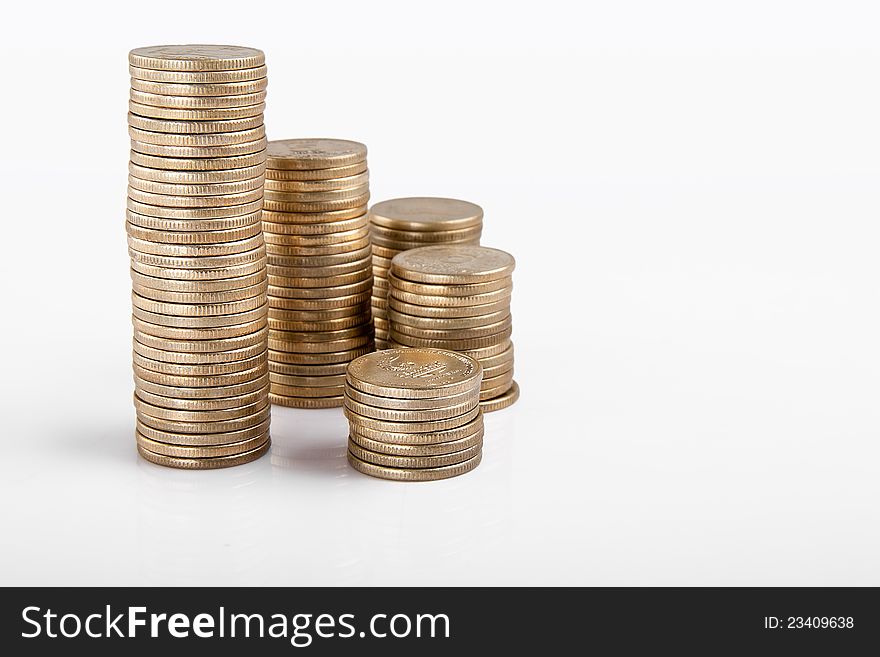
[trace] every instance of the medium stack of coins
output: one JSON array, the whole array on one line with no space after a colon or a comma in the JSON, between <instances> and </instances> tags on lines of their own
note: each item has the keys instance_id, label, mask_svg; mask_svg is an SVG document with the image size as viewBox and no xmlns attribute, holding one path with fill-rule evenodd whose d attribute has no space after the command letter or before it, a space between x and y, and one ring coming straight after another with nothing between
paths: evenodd
<instances>
[{"instance_id":1,"label":"medium stack of coins","mask_svg":"<svg viewBox=\"0 0 880 657\"><path fill-rule=\"evenodd\" d=\"M411 249L433 244L460 244L479 245L482 228L483 211L478 205L456 199L429 197L413 197L383 201L373 206L370 211L374 282L372 302L373 319L376 330L376 347L381 350L388 347L389 329L387 309L387 297L389 286L387 274L392 258L399 253Z\"/></svg>"},{"instance_id":2,"label":"medium stack of coins","mask_svg":"<svg viewBox=\"0 0 880 657\"><path fill-rule=\"evenodd\" d=\"M504 251L478 246L456 246L423 247L399 254L392 260L390 272L389 312L391 345L397 347L429 347L453 350L479 360L483 369L480 403L484 412L498 410L514 403L519 395L519 387L513 379L512 317L510 311L514 258Z\"/></svg>"},{"instance_id":3,"label":"medium stack of coins","mask_svg":"<svg viewBox=\"0 0 880 657\"><path fill-rule=\"evenodd\" d=\"M370 305L372 282L367 204L369 195L366 147L358 142L330 139L290 139L268 143L263 226L268 254L269 290L269 365L272 403L301 408L342 407L346 366L353 358L374 350Z\"/></svg>"},{"instance_id":4,"label":"medium stack of coins","mask_svg":"<svg viewBox=\"0 0 880 657\"><path fill-rule=\"evenodd\" d=\"M263 112L267 81L263 52L248 47L187 45L138 48L129 53L131 84L129 124L131 154L126 224L133 284L134 366L137 448L145 459L166 466L194 469L226 467L253 461L270 449L267 348L267 292L266 253L260 223L265 162Z\"/></svg>"},{"instance_id":5,"label":"medium stack of coins","mask_svg":"<svg viewBox=\"0 0 880 657\"><path fill-rule=\"evenodd\" d=\"M345 391L345 414L349 421L348 461L357 471L380 478L407 481L426 481L453 477L474 469L482 459L483 419L479 403L482 369L479 362L467 356L439 349L390 349L362 356L352 362L347 369Z\"/></svg>"}]
</instances>

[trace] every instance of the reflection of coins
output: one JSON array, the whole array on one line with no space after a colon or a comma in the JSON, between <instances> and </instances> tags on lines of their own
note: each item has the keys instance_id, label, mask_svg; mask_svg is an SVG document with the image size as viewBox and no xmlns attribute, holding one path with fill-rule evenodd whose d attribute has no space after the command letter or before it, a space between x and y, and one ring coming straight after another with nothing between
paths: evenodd
<instances>
[{"instance_id":1,"label":"reflection of coins","mask_svg":"<svg viewBox=\"0 0 880 657\"><path fill-rule=\"evenodd\" d=\"M427 481L444 479L460 475L475 469L481 461L482 453L462 463L434 468L406 469L389 467L372 464L359 459L349 451L348 459L353 468L365 474L380 478L401 481Z\"/></svg>"}]
</instances>

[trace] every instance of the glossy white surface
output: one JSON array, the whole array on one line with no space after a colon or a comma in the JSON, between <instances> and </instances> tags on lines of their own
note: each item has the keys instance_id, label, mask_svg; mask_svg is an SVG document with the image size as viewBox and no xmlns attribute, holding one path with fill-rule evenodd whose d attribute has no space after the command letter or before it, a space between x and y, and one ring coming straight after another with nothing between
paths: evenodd
<instances>
[{"instance_id":1,"label":"glossy white surface","mask_svg":"<svg viewBox=\"0 0 880 657\"><path fill-rule=\"evenodd\" d=\"M467 3L438 12L407 3L300 3L276 20L230 21L216 1L214 19L197 15L195 3L153 4L149 14L59 4L44 21L45 5L18 7L30 19L3 26L2 57L28 63L3 69L14 98L0 106L5 133L0 175L4 204L0 272L3 360L0 480L0 584L633 584L880 585L880 409L879 162L877 8L869 3L742 2L728 13L701 3L545 3L530 9ZM127 260L123 220L126 168L126 51L141 44L194 41L239 43L264 48L270 73L269 138L322 135L355 138L369 145L373 199L434 194L471 199L486 208L484 243L515 253L514 336L522 399L514 408L488 416L484 462L474 473L441 483L401 484L371 479L348 469L344 457L346 426L340 411L273 411L273 453L247 467L200 473L167 470L139 460L134 449Z\"/></svg>"}]
</instances>

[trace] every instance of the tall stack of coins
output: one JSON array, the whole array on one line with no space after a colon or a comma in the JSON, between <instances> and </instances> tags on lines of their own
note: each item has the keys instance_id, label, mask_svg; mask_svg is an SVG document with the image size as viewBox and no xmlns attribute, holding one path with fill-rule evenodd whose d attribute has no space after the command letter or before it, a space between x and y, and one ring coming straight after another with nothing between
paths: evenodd
<instances>
[{"instance_id":1,"label":"tall stack of coins","mask_svg":"<svg viewBox=\"0 0 880 657\"><path fill-rule=\"evenodd\" d=\"M126 224L131 266L134 337L133 344L137 447L143 458L162 465L193 469L217 468L246 463L263 455L270 446L267 347L267 293L266 254L261 226L266 139L262 120L267 81L263 52L254 49L230 46L187 45L138 48L129 53L131 80L129 126L131 150Z\"/></svg>"},{"instance_id":2,"label":"tall stack of coins","mask_svg":"<svg viewBox=\"0 0 880 657\"><path fill-rule=\"evenodd\" d=\"M476 359L482 364L483 374L480 402L484 412L498 410L514 403L519 395L519 387L513 379L512 317L510 311L514 258L506 252L484 246L425 246L394 256L389 274L390 290L388 301L391 345L397 347L429 347L453 350Z\"/></svg>"},{"instance_id":3,"label":"tall stack of coins","mask_svg":"<svg viewBox=\"0 0 880 657\"><path fill-rule=\"evenodd\" d=\"M387 274L392 258L399 253L414 248L435 244L479 244L482 228L483 211L478 205L457 199L429 197L413 197L388 200L376 204L370 209L374 282L372 302L373 319L376 330L376 348L383 349L388 347L388 330L387 297L389 286Z\"/></svg>"},{"instance_id":4,"label":"tall stack of coins","mask_svg":"<svg viewBox=\"0 0 880 657\"><path fill-rule=\"evenodd\" d=\"M268 254L269 291L269 365L272 403L303 408L342 406L346 367L353 358L374 350L370 305L372 278L367 205L369 194L366 147L358 142L332 139L290 139L268 143L263 226Z\"/></svg>"},{"instance_id":5,"label":"tall stack of coins","mask_svg":"<svg viewBox=\"0 0 880 657\"><path fill-rule=\"evenodd\" d=\"M482 369L479 363L468 356L438 349L389 349L359 357L347 367L345 391L345 414L349 421L348 461L356 470L379 478L408 481L425 481L453 477L474 469L482 458L483 420L479 403Z\"/></svg>"}]
</instances>

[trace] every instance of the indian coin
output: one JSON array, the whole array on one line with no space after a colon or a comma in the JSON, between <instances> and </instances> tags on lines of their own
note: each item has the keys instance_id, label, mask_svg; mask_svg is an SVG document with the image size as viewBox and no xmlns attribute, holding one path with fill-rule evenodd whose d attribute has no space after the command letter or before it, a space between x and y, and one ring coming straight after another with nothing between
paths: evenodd
<instances>
[{"instance_id":1,"label":"indian coin","mask_svg":"<svg viewBox=\"0 0 880 657\"><path fill-rule=\"evenodd\" d=\"M263 237L260 232L253 236L231 242L211 244L198 244L160 243L129 236L128 241L130 249L136 251L140 256L147 255L193 258L220 257L252 252L263 247Z\"/></svg>"},{"instance_id":2,"label":"indian coin","mask_svg":"<svg viewBox=\"0 0 880 657\"><path fill-rule=\"evenodd\" d=\"M466 461L480 453L482 449L482 442L459 451L442 455L426 456L410 456L390 455L365 449L350 439L348 444L349 452L362 461L388 467L412 469L419 469L452 465Z\"/></svg>"},{"instance_id":3,"label":"indian coin","mask_svg":"<svg viewBox=\"0 0 880 657\"><path fill-rule=\"evenodd\" d=\"M253 80L234 82L202 83L188 83L158 82L131 77L130 82L130 88L135 91L166 96L184 97L188 99L238 96L261 93L267 89L268 81L266 77Z\"/></svg>"},{"instance_id":4,"label":"indian coin","mask_svg":"<svg viewBox=\"0 0 880 657\"><path fill-rule=\"evenodd\" d=\"M133 369L138 378L144 381L155 383L166 386L189 388L196 388L232 386L241 383L253 381L268 373L268 365L265 361L251 369L233 373L209 376L182 376L165 374L151 371L133 362Z\"/></svg>"},{"instance_id":5,"label":"indian coin","mask_svg":"<svg viewBox=\"0 0 880 657\"><path fill-rule=\"evenodd\" d=\"M137 410L137 417L141 425L164 431L168 431L184 433L223 433L252 427L261 423L270 417L270 408L267 403L263 409L241 418L226 420L195 422L173 421L154 417L140 410Z\"/></svg>"},{"instance_id":6,"label":"indian coin","mask_svg":"<svg viewBox=\"0 0 880 657\"><path fill-rule=\"evenodd\" d=\"M199 458L183 458L157 454L146 449L138 444L138 452L146 460L158 465L183 469L199 470L231 467L248 463L257 460L269 451L271 441L267 438L263 445L250 451L235 455Z\"/></svg>"},{"instance_id":7,"label":"indian coin","mask_svg":"<svg viewBox=\"0 0 880 657\"><path fill-rule=\"evenodd\" d=\"M148 167L129 162L129 173L137 179L170 184L185 185L200 185L242 181L257 179L263 180L265 165L261 164L238 168L209 171L201 170L173 170Z\"/></svg>"},{"instance_id":8,"label":"indian coin","mask_svg":"<svg viewBox=\"0 0 880 657\"><path fill-rule=\"evenodd\" d=\"M205 96L195 97L152 93L131 89L129 96L130 100L141 105L149 105L159 107L202 110L211 109L232 108L257 105L266 102L266 90L248 94L217 96Z\"/></svg>"},{"instance_id":9,"label":"indian coin","mask_svg":"<svg viewBox=\"0 0 880 657\"><path fill-rule=\"evenodd\" d=\"M318 266L329 264L339 264L361 259L370 252L369 240L365 239L339 245L298 249L294 247L283 247L280 254L268 246L267 251L270 264L286 267L298 267L307 264Z\"/></svg>"},{"instance_id":10,"label":"indian coin","mask_svg":"<svg viewBox=\"0 0 880 657\"><path fill-rule=\"evenodd\" d=\"M270 373L274 372L278 374L310 378L333 377L345 374L347 368L348 362L335 363L319 365L300 365L285 363L280 363L270 360L269 363L269 369Z\"/></svg>"},{"instance_id":11,"label":"indian coin","mask_svg":"<svg viewBox=\"0 0 880 657\"><path fill-rule=\"evenodd\" d=\"M261 210L262 199L246 203L226 207L194 208L178 208L155 205L144 203L128 198L127 203L128 210L141 215L166 219L194 220L217 219L235 217L239 217L243 215L250 215Z\"/></svg>"},{"instance_id":12,"label":"indian coin","mask_svg":"<svg viewBox=\"0 0 880 657\"><path fill-rule=\"evenodd\" d=\"M264 351L256 355L240 360L226 362L204 363L172 363L161 360L154 360L133 351L132 361L141 368L158 373L176 376L218 376L237 373L255 368L266 362L267 358L266 349Z\"/></svg>"},{"instance_id":13,"label":"indian coin","mask_svg":"<svg viewBox=\"0 0 880 657\"><path fill-rule=\"evenodd\" d=\"M210 121L183 121L165 120L141 116L129 112L128 119L129 126L152 133L185 135L204 134L236 133L243 130L250 130L263 126L263 117L260 115L242 118Z\"/></svg>"},{"instance_id":14,"label":"indian coin","mask_svg":"<svg viewBox=\"0 0 880 657\"><path fill-rule=\"evenodd\" d=\"M225 196L231 194L239 194L261 189L263 179L261 177L240 181L191 185L193 184L171 184L139 179L129 174L129 184L131 188L152 194L172 196ZM155 205L163 205L160 203L151 203Z\"/></svg>"},{"instance_id":15,"label":"indian coin","mask_svg":"<svg viewBox=\"0 0 880 657\"><path fill-rule=\"evenodd\" d=\"M424 306L428 306L433 308L471 306L480 306L509 300L512 294L512 289L508 288L477 295L462 297L456 297L441 295L435 295L431 296L411 293L392 286L389 293L391 297L406 303Z\"/></svg>"},{"instance_id":16,"label":"indian coin","mask_svg":"<svg viewBox=\"0 0 880 657\"><path fill-rule=\"evenodd\" d=\"M402 423L417 423L444 420L460 416L478 406L478 399L470 400L452 406L427 409L389 409L362 404L346 397L345 407L350 411L358 416L359 422L365 418Z\"/></svg>"},{"instance_id":17,"label":"indian coin","mask_svg":"<svg viewBox=\"0 0 880 657\"><path fill-rule=\"evenodd\" d=\"M226 242L233 242L253 237L261 232L261 227L258 221L246 226L221 230L208 230L180 232L147 228L135 225L127 221L126 226L127 233L134 238L150 242L172 244L220 244Z\"/></svg>"},{"instance_id":18,"label":"indian coin","mask_svg":"<svg viewBox=\"0 0 880 657\"><path fill-rule=\"evenodd\" d=\"M450 331L468 329L494 324L503 320L511 314L508 309L480 316L460 318L431 318L419 317L399 312L391 308L388 312L388 318L398 326L401 332L410 333L403 327L410 327L418 329L430 329Z\"/></svg>"},{"instance_id":19,"label":"indian coin","mask_svg":"<svg viewBox=\"0 0 880 657\"><path fill-rule=\"evenodd\" d=\"M469 390L453 395L441 397L424 399L407 399L384 397L362 392L347 384L345 393L348 398L357 403L378 408L397 410L428 410L469 404L474 405L478 402L479 394L479 389Z\"/></svg>"},{"instance_id":20,"label":"indian coin","mask_svg":"<svg viewBox=\"0 0 880 657\"><path fill-rule=\"evenodd\" d=\"M462 351L480 348L506 342L511 335L512 331L510 327L500 332L478 338L454 339L440 339L418 338L398 332L392 323L389 331L390 339L396 342L410 347L444 349L455 351Z\"/></svg>"},{"instance_id":21,"label":"indian coin","mask_svg":"<svg viewBox=\"0 0 880 657\"><path fill-rule=\"evenodd\" d=\"M230 456L248 452L260 446L267 441L267 434L244 441L227 445L198 447L194 446L180 446L163 443L149 439L136 432L136 441L138 446L152 453L172 457L195 458L205 458Z\"/></svg>"},{"instance_id":22,"label":"indian coin","mask_svg":"<svg viewBox=\"0 0 880 657\"><path fill-rule=\"evenodd\" d=\"M179 399L171 397L167 397L136 388L136 393L138 397L154 406L170 409L179 410L204 411L213 411L234 410L260 401L264 401L268 399L269 386L267 385L255 391L250 393L227 398L209 399Z\"/></svg>"},{"instance_id":23,"label":"indian coin","mask_svg":"<svg viewBox=\"0 0 880 657\"><path fill-rule=\"evenodd\" d=\"M327 310L357 305L370 300L370 290L344 296L318 299L298 298L281 298L273 296L269 296L269 307L274 309L293 310Z\"/></svg>"},{"instance_id":24,"label":"indian coin","mask_svg":"<svg viewBox=\"0 0 880 657\"><path fill-rule=\"evenodd\" d=\"M452 395L477 388L483 372L480 363L464 355L436 349L399 349L370 354L353 361L348 368L348 381L351 386L366 393L384 397L405 398L433 398Z\"/></svg>"},{"instance_id":25,"label":"indian coin","mask_svg":"<svg viewBox=\"0 0 880 657\"><path fill-rule=\"evenodd\" d=\"M306 310L296 311L298 310L270 309L270 316L280 321L323 321L350 317L355 316L363 316L369 314L370 305L366 302L361 302L353 305L330 309Z\"/></svg>"},{"instance_id":26,"label":"indian coin","mask_svg":"<svg viewBox=\"0 0 880 657\"><path fill-rule=\"evenodd\" d=\"M473 284L510 276L515 266L515 262L512 256L504 251L478 246L454 245L456 246L429 246L410 250L397 255L392 262L391 270L397 277L415 282L439 284Z\"/></svg>"},{"instance_id":27,"label":"indian coin","mask_svg":"<svg viewBox=\"0 0 880 657\"><path fill-rule=\"evenodd\" d=\"M357 440L364 438L376 441L380 441L392 445L426 445L442 443L464 439L483 429L483 419L482 414L478 414L474 419L460 426L444 430L413 433L408 430L398 432L376 429L359 424L350 424L350 436Z\"/></svg>"},{"instance_id":28,"label":"indian coin","mask_svg":"<svg viewBox=\"0 0 880 657\"><path fill-rule=\"evenodd\" d=\"M259 166L265 167L265 150L249 154L225 157L168 157L149 155L131 151L130 156L131 162L139 166L163 170L180 171L221 171Z\"/></svg>"},{"instance_id":29,"label":"indian coin","mask_svg":"<svg viewBox=\"0 0 880 657\"><path fill-rule=\"evenodd\" d=\"M268 234L302 236L347 233L353 230L362 229L368 226L367 215L362 215L354 218L324 223L307 224L263 222L264 231Z\"/></svg>"},{"instance_id":30,"label":"indian coin","mask_svg":"<svg viewBox=\"0 0 880 657\"><path fill-rule=\"evenodd\" d=\"M189 303L175 303L159 301L141 296L136 291L132 291L132 303L134 307L151 313L166 315L172 315L182 318L204 318L208 317L236 315L246 312L265 308L266 298L264 293L258 292L251 296L242 300L216 303L201 302Z\"/></svg>"},{"instance_id":31,"label":"indian coin","mask_svg":"<svg viewBox=\"0 0 880 657\"><path fill-rule=\"evenodd\" d=\"M402 324L393 321L389 328L396 332L419 339L438 340L463 340L491 336L512 327L512 317L508 314L504 319L484 326L471 328L435 329L425 329Z\"/></svg>"},{"instance_id":32,"label":"indian coin","mask_svg":"<svg viewBox=\"0 0 880 657\"><path fill-rule=\"evenodd\" d=\"M314 366L348 362L362 355L373 352L373 345L370 343L364 346L338 352L316 353L306 353L275 351L270 348L269 355L270 360L278 363Z\"/></svg>"},{"instance_id":33,"label":"indian coin","mask_svg":"<svg viewBox=\"0 0 880 657\"><path fill-rule=\"evenodd\" d=\"M430 444L404 444L390 443L352 434L348 439L363 448L374 452L402 456L433 456L454 453L483 443L484 430L482 424L477 431L471 435L455 440Z\"/></svg>"},{"instance_id":34,"label":"indian coin","mask_svg":"<svg viewBox=\"0 0 880 657\"><path fill-rule=\"evenodd\" d=\"M210 341L247 336L267 326L267 318L263 317L239 324L220 327L204 328L168 327L143 320L133 315L132 320L135 330L159 338L184 341L190 340L199 341L193 344L200 344L204 341Z\"/></svg>"},{"instance_id":35,"label":"indian coin","mask_svg":"<svg viewBox=\"0 0 880 657\"><path fill-rule=\"evenodd\" d=\"M306 409L333 408L342 406L343 400L341 396L317 398L305 398L291 397L270 393L269 397L272 404L281 406Z\"/></svg>"},{"instance_id":36,"label":"indian coin","mask_svg":"<svg viewBox=\"0 0 880 657\"><path fill-rule=\"evenodd\" d=\"M482 225L483 212L480 207L472 203L455 199L428 197L412 197L388 200L373 205L371 209L371 219L374 224L392 229L411 231L441 231L463 229Z\"/></svg>"},{"instance_id":37,"label":"indian coin","mask_svg":"<svg viewBox=\"0 0 880 657\"><path fill-rule=\"evenodd\" d=\"M510 312L510 299L506 298L487 304L463 306L449 306L439 307L403 302L393 295L389 295L387 302L388 307L401 313L417 317L436 318L449 318L480 317L499 312Z\"/></svg>"},{"instance_id":38,"label":"indian coin","mask_svg":"<svg viewBox=\"0 0 880 657\"><path fill-rule=\"evenodd\" d=\"M163 396L178 399L226 399L232 397L236 397L260 390L269 385L268 372L264 376L238 384L209 387L184 387L173 385L167 385L146 380L139 377L135 374L135 387L137 391L144 391Z\"/></svg>"},{"instance_id":39,"label":"indian coin","mask_svg":"<svg viewBox=\"0 0 880 657\"><path fill-rule=\"evenodd\" d=\"M188 45L165 45L144 47L131 50L129 54L129 64L139 68L174 71L221 71L256 68L265 65L265 56L261 50L239 46L193 44Z\"/></svg>"},{"instance_id":40,"label":"indian coin","mask_svg":"<svg viewBox=\"0 0 880 657\"><path fill-rule=\"evenodd\" d=\"M327 353L340 352L366 346L373 343L373 336L370 334L337 340L332 340L321 342L294 342L273 338L270 331L269 346L273 351L304 354Z\"/></svg>"},{"instance_id":41,"label":"indian coin","mask_svg":"<svg viewBox=\"0 0 880 657\"><path fill-rule=\"evenodd\" d=\"M357 174L328 180L279 180L267 179L265 188L267 191L294 192L306 192L310 193L340 190L348 190L368 185L369 179L369 172L365 171Z\"/></svg>"},{"instance_id":42,"label":"indian coin","mask_svg":"<svg viewBox=\"0 0 880 657\"><path fill-rule=\"evenodd\" d=\"M176 133L156 132L142 129L129 125L129 134L132 139L144 144L193 148L210 148L240 144L259 140L265 137L265 129L263 124L253 128L232 132L210 133Z\"/></svg>"},{"instance_id":43,"label":"indian coin","mask_svg":"<svg viewBox=\"0 0 880 657\"><path fill-rule=\"evenodd\" d=\"M238 362L257 356L265 356L267 346L264 340L249 346L218 352L184 352L154 347L139 342L136 335L133 339L133 349L137 354L155 361L183 364L202 364Z\"/></svg>"},{"instance_id":44,"label":"indian coin","mask_svg":"<svg viewBox=\"0 0 880 657\"><path fill-rule=\"evenodd\" d=\"M264 220L271 223L285 223L302 225L320 223L320 224L331 223L335 221L349 219L362 216L366 211L366 205L362 205L357 207L329 212L276 212L266 208L263 215Z\"/></svg>"},{"instance_id":45,"label":"indian coin","mask_svg":"<svg viewBox=\"0 0 880 657\"><path fill-rule=\"evenodd\" d=\"M256 426L229 432L207 433L189 433L161 430L152 428L136 420L136 426L138 431L147 438L168 444L174 444L184 446L200 446L233 444L260 436L266 435L269 429L269 418Z\"/></svg>"},{"instance_id":46,"label":"indian coin","mask_svg":"<svg viewBox=\"0 0 880 657\"><path fill-rule=\"evenodd\" d=\"M337 233L303 235L299 234L277 234L270 231L265 231L265 242L274 246L289 247L300 249L356 243L365 244L369 239L369 232L365 227Z\"/></svg>"},{"instance_id":47,"label":"indian coin","mask_svg":"<svg viewBox=\"0 0 880 657\"><path fill-rule=\"evenodd\" d=\"M226 360L225 354L234 355L241 350L244 357L261 352L267 346L268 328L264 327L241 336L210 340L186 339L173 339L157 337L135 329L133 339L144 348L163 352L170 362L188 362L187 357L198 359L193 362L209 362L212 357L219 362ZM149 352L141 352L150 358Z\"/></svg>"},{"instance_id":48,"label":"indian coin","mask_svg":"<svg viewBox=\"0 0 880 657\"><path fill-rule=\"evenodd\" d=\"M237 265L223 266L222 265L204 269L186 268L173 268L158 264L141 263L135 260L131 262L131 269L141 274L155 278L159 278L184 282L215 282L224 280L236 283L241 277L264 272L267 258L263 257L256 260Z\"/></svg>"},{"instance_id":49,"label":"indian coin","mask_svg":"<svg viewBox=\"0 0 880 657\"><path fill-rule=\"evenodd\" d=\"M264 199L264 206L268 211L298 213L313 213L360 208L368 202L370 196L368 192L358 196L346 199L331 201L305 202L299 202L279 201L268 198Z\"/></svg>"},{"instance_id":50,"label":"indian coin","mask_svg":"<svg viewBox=\"0 0 880 657\"><path fill-rule=\"evenodd\" d=\"M269 377L272 384L276 384L294 387L342 387L345 382L345 374L318 376L290 375L274 372L270 371Z\"/></svg>"},{"instance_id":51,"label":"indian coin","mask_svg":"<svg viewBox=\"0 0 880 657\"><path fill-rule=\"evenodd\" d=\"M320 278L306 278L302 277L292 278L269 275L268 280L269 284L278 287L301 288L322 288L343 286L373 280L368 269L352 272L352 273Z\"/></svg>"},{"instance_id":52,"label":"indian coin","mask_svg":"<svg viewBox=\"0 0 880 657\"><path fill-rule=\"evenodd\" d=\"M373 282L370 277L360 281L344 285L337 285L325 287L287 287L269 286L268 290L270 295L277 297L297 299L317 299L335 297L343 297L369 291L372 287Z\"/></svg>"},{"instance_id":53,"label":"indian coin","mask_svg":"<svg viewBox=\"0 0 880 657\"><path fill-rule=\"evenodd\" d=\"M511 277L503 277L492 281L467 285L445 285L416 283L399 278L392 272L388 272L388 279L396 288L404 292L427 296L441 296L470 297L511 289L513 285Z\"/></svg>"},{"instance_id":54,"label":"indian coin","mask_svg":"<svg viewBox=\"0 0 880 657\"><path fill-rule=\"evenodd\" d=\"M342 386L310 387L299 387L289 386L273 382L271 385L271 393L288 397L321 398L340 396L339 395L342 390Z\"/></svg>"},{"instance_id":55,"label":"indian coin","mask_svg":"<svg viewBox=\"0 0 880 657\"><path fill-rule=\"evenodd\" d=\"M271 168L286 170L292 169L299 170L305 169L310 170L343 167L365 161L367 154L367 149L363 144L352 141L336 139L295 139L272 141L268 153L268 163Z\"/></svg>"},{"instance_id":56,"label":"indian coin","mask_svg":"<svg viewBox=\"0 0 880 657\"><path fill-rule=\"evenodd\" d=\"M285 191L270 189L265 189L265 197L268 200L292 203L307 203L324 202L345 200L359 197L369 192L369 185L365 184L357 187L336 190L320 191Z\"/></svg>"},{"instance_id":57,"label":"indian coin","mask_svg":"<svg viewBox=\"0 0 880 657\"><path fill-rule=\"evenodd\" d=\"M258 320L263 322L267 322L267 308L265 304L254 309L233 314L209 316L188 316L172 315L164 313L155 313L135 306L131 309L134 317L151 324L173 328L196 329L211 329L225 327L237 326Z\"/></svg>"},{"instance_id":58,"label":"indian coin","mask_svg":"<svg viewBox=\"0 0 880 657\"><path fill-rule=\"evenodd\" d=\"M132 139L130 141L132 151L147 155L172 158L223 158L260 152L265 151L267 140L263 137L256 140L227 145L213 146L178 146L153 144Z\"/></svg>"},{"instance_id":59,"label":"indian coin","mask_svg":"<svg viewBox=\"0 0 880 657\"><path fill-rule=\"evenodd\" d=\"M352 467L362 473L371 476L384 479L400 481L429 481L450 478L464 474L476 468L479 464L482 457L482 452L467 461L457 464L431 468L409 469L395 468L368 463L358 458L349 451L347 456Z\"/></svg>"},{"instance_id":60,"label":"indian coin","mask_svg":"<svg viewBox=\"0 0 880 657\"><path fill-rule=\"evenodd\" d=\"M283 181L315 181L336 180L360 174L367 171L367 164L365 160L350 165L320 169L303 169L299 170L291 169L282 169L272 168L267 174L267 179Z\"/></svg>"},{"instance_id":61,"label":"indian coin","mask_svg":"<svg viewBox=\"0 0 880 657\"><path fill-rule=\"evenodd\" d=\"M152 417L172 421L208 423L243 418L267 408L269 404L267 396L248 404L229 409L215 410L190 410L170 409L152 404L142 399L137 394L133 397L136 409Z\"/></svg>"},{"instance_id":62,"label":"indian coin","mask_svg":"<svg viewBox=\"0 0 880 657\"><path fill-rule=\"evenodd\" d=\"M172 108L143 104L129 99L129 111L135 115L163 120L184 121L217 121L244 118L262 117L265 107L265 102L235 107L219 108Z\"/></svg>"},{"instance_id":63,"label":"indian coin","mask_svg":"<svg viewBox=\"0 0 880 657\"><path fill-rule=\"evenodd\" d=\"M198 84L208 83L212 84L255 80L265 78L267 73L267 67L263 65L255 67L225 71L174 71L145 68L129 65L129 72L132 78L156 82Z\"/></svg>"},{"instance_id":64,"label":"indian coin","mask_svg":"<svg viewBox=\"0 0 880 657\"><path fill-rule=\"evenodd\" d=\"M319 266L286 267L271 265L267 267L268 275L288 279L318 279L349 275L363 272L369 276L370 270L370 258L367 256L362 259L335 265Z\"/></svg>"},{"instance_id":65,"label":"indian coin","mask_svg":"<svg viewBox=\"0 0 880 657\"><path fill-rule=\"evenodd\" d=\"M372 334L372 324L361 316L361 323L351 327L325 331L310 330L304 331L292 331L274 330L270 328L269 335L270 339L292 342L323 342L341 340Z\"/></svg>"},{"instance_id":66,"label":"indian coin","mask_svg":"<svg viewBox=\"0 0 880 657\"><path fill-rule=\"evenodd\" d=\"M210 208L236 206L259 201L262 197L262 190L258 188L242 192L204 196L189 196L158 194L137 189L129 185L128 192L129 199L152 206L179 208Z\"/></svg>"},{"instance_id":67,"label":"indian coin","mask_svg":"<svg viewBox=\"0 0 880 657\"><path fill-rule=\"evenodd\" d=\"M265 247L261 246L237 253L212 256L166 256L147 253L131 246L129 248L129 253L132 263L143 264L164 268L168 270L178 269L207 270L226 269L267 259ZM128 238L131 245L132 238Z\"/></svg>"}]
</instances>

